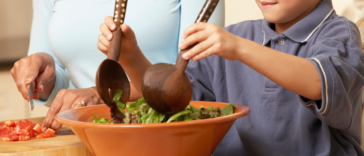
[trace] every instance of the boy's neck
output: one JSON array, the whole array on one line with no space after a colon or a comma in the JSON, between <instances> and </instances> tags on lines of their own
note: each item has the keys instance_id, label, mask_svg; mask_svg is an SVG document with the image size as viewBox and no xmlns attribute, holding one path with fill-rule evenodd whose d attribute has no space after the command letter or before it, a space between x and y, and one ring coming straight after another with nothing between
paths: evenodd
<instances>
[{"instance_id":1,"label":"boy's neck","mask_svg":"<svg viewBox=\"0 0 364 156\"><path fill-rule=\"evenodd\" d=\"M318 6L318 4L322 1L318 1L320 2L318 3L313 7L302 14L296 18L290 21L283 23L275 23L275 31L279 34L283 33L285 31L296 23L302 19Z\"/></svg>"}]
</instances>

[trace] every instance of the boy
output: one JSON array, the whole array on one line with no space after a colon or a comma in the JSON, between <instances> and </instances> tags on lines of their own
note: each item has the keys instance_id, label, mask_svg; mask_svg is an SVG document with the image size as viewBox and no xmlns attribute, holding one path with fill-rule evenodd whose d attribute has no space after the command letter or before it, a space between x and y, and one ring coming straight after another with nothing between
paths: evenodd
<instances>
[{"instance_id":1,"label":"boy","mask_svg":"<svg viewBox=\"0 0 364 156\"><path fill-rule=\"evenodd\" d=\"M179 48L184 49L193 44L199 43L183 55L184 59L192 59L185 71L193 86L193 100L215 101L239 104L248 106L251 111L247 116L238 119L212 155L246 155L250 156L273 155L291 156L332 155L342 156L349 155L364 155L360 147L361 141L361 91L364 81L363 77L364 73L363 57L359 33L355 25L342 17L338 17L332 7L331 0L273 0L269 2L255 0L265 16L265 20L248 21L229 26L225 30L213 24L197 23L188 28L182 36L186 39L180 43ZM123 43L124 50L119 61L140 93L143 74L151 64L145 59L137 45L133 32L124 24L122 27L127 43ZM112 22L110 17L101 27L104 35L109 34ZM108 45L108 40L99 38L99 44Z\"/></svg>"}]
</instances>

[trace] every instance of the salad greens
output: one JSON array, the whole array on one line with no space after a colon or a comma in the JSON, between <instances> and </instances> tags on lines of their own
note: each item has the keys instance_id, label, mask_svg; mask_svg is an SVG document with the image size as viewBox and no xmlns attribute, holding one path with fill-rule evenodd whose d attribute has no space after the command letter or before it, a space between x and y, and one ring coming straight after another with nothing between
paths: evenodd
<instances>
[{"instance_id":1,"label":"salad greens","mask_svg":"<svg viewBox=\"0 0 364 156\"><path fill-rule=\"evenodd\" d=\"M217 107L214 109L212 105L204 109L201 105L199 109L189 104L184 110L183 110L171 116L166 115L158 112L151 108L147 103L143 97L139 99L133 103L129 103L125 104L121 103L120 100L122 96L122 90L117 90L114 95L113 100L121 112L124 113L125 117L122 122L125 124L132 124L137 123L142 124L159 123L164 122L168 123L178 121L187 121L203 119L212 118L233 114L235 106L231 104L221 109ZM94 115L93 123L115 123L112 121L108 121L108 119L102 118L99 119Z\"/></svg>"}]
</instances>

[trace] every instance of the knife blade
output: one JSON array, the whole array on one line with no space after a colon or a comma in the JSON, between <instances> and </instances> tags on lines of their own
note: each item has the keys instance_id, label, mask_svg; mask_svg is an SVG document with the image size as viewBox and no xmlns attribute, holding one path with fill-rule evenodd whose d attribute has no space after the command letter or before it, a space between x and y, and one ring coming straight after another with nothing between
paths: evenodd
<instances>
[{"instance_id":1,"label":"knife blade","mask_svg":"<svg viewBox=\"0 0 364 156\"><path fill-rule=\"evenodd\" d=\"M32 111L34 109L33 94L33 93L35 89L35 83L33 82L31 83L30 83L28 88L29 102L30 110Z\"/></svg>"}]
</instances>

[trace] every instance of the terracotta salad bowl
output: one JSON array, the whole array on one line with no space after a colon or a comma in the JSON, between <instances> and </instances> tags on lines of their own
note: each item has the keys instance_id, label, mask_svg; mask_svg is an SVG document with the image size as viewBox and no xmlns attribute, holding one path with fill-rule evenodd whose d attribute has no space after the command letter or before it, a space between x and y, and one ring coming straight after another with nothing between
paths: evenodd
<instances>
[{"instance_id":1,"label":"terracotta salad bowl","mask_svg":"<svg viewBox=\"0 0 364 156\"><path fill-rule=\"evenodd\" d=\"M183 121L168 123L142 124L102 124L92 123L95 114L99 118L103 117L111 120L110 108L103 104L103 105L90 106L76 109L67 110L59 113L56 117L56 121L69 126L90 151L94 155L99 156L108 155L106 156L119 155L133 155L138 156L143 155L174 156L178 155L185 156L196 155L200 156L211 155L219 143L233 124L236 119L245 116L250 112L248 107L235 104L235 109L233 114L225 116L213 118L190 121ZM228 105L228 103L193 101L189 104L196 107L204 106L205 108L211 106L222 108Z\"/></svg>"}]
</instances>

